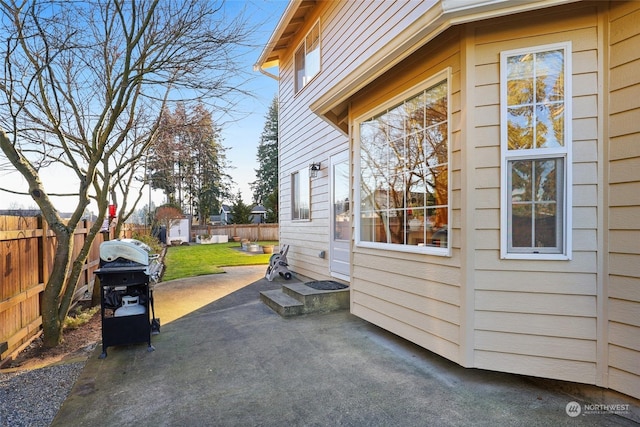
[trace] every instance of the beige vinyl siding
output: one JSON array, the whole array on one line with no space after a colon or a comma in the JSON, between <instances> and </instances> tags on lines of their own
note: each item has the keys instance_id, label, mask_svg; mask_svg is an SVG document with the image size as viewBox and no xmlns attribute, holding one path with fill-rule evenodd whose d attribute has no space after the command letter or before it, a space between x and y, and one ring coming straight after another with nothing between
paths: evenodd
<instances>
[{"instance_id":1,"label":"beige vinyl siding","mask_svg":"<svg viewBox=\"0 0 640 427\"><path fill-rule=\"evenodd\" d=\"M451 234L452 256L446 257L358 247L354 247L351 287L351 309L352 313L453 361L460 362L461 318L461 254L460 250L461 234L461 194L460 81L460 38L458 29L452 29L436 39L435 43L419 50L401 64L392 69L354 97L352 101L352 116L356 117L374 109L381 104L448 68L452 71L449 83L451 96L449 105L450 113L451 148L450 167L451 192L448 197L451 213Z\"/></svg>"},{"instance_id":2,"label":"beige vinyl siding","mask_svg":"<svg viewBox=\"0 0 640 427\"><path fill-rule=\"evenodd\" d=\"M598 180L597 164L598 118L597 8L593 5L574 4L478 23L474 28L475 64L474 91L471 95L474 136L469 138L474 178L470 195L476 233L474 260L474 367L595 384L597 375L597 289L598 259L597 254ZM530 260L500 260L500 106L499 56L501 51L565 42L572 42L573 87L574 91L571 103L573 118L573 185L572 189L573 229L569 230L573 245L572 259L568 261Z\"/></svg>"},{"instance_id":3,"label":"beige vinyl siding","mask_svg":"<svg viewBox=\"0 0 640 427\"><path fill-rule=\"evenodd\" d=\"M609 237L608 278L608 337L609 387L640 399L640 266L640 176L640 102L640 54L640 4L636 2L612 2L609 20L609 77L608 174L609 178L608 197L609 212L608 223Z\"/></svg>"},{"instance_id":4,"label":"beige vinyl siding","mask_svg":"<svg viewBox=\"0 0 640 427\"><path fill-rule=\"evenodd\" d=\"M381 49L403 28L423 14L433 2L417 2L407 0L399 2L356 2L348 1L320 2L310 15L306 17L305 26L296 36L285 59L280 63L280 117L279 121L280 143L280 243L290 245L288 260L293 271L302 275L318 279L329 277L329 260L317 257L321 250L328 253L330 232L328 164L330 156L349 148L348 138L312 112L309 106L317 97L358 66L369 56L365 53ZM296 48L309 29L320 18L321 50L321 71L301 90L296 94L294 88L293 56ZM311 221L291 221L291 173L308 166L312 161L322 163L322 170L317 178L311 180Z\"/></svg>"},{"instance_id":5,"label":"beige vinyl siding","mask_svg":"<svg viewBox=\"0 0 640 427\"><path fill-rule=\"evenodd\" d=\"M435 2L434 0L424 1L402 0L397 2L385 1L372 2L356 1L334 1L321 3L326 7L322 12L324 17L323 34L323 70L317 80L315 90L321 93L327 90L343 79L372 55L385 50L385 46L404 28L422 16Z\"/></svg>"}]
</instances>

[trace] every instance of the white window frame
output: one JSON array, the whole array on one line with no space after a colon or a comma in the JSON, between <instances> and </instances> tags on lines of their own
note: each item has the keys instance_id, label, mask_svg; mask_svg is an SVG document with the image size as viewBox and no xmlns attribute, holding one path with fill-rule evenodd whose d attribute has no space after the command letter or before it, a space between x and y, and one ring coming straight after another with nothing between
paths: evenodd
<instances>
[{"instance_id":1,"label":"white window frame","mask_svg":"<svg viewBox=\"0 0 640 427\"><path fill-rule=\"evenodd\" d=\"M322 68L321 59L321 33L320 22L318 19L316 22L305 36L294 52L294 79L295 93L300 92L315 76L319 74ZM314 32L317 32L317 45L315 49L313 47L313 40L310 46L309 37L313 37ZM303 62L300 68L299 62L300 58ZM317 67L311 68L314 63L317 63Z\"/></svg>"},{"instance_id":2,"label":"white window frame","mask_svg":"<svg viewBox=\"0 0 640 427\"><path fill-rule=\"evenodd\" d=\"M291 189L292 195L291 199L292 203L291 208L291 217L293 221L310 221L311 208L310 185L309 171L308 168L303 168L291 174ZM300 215L302 207L303 198L306 199L307 211L307 216L305 217Z\"/></svg>"},{"instance_id":3,"label":"white window frame","mask_svg":"<svg viewBox=\"0 0 640 427\"><path fill-rule=\"evenodd\" d=\"M396 96L392 99L376 107L354 120L354 147L356 159L354 167L354 178L355 192L354 211L355 245L359 247L413 253L425 254L450 257L452 253L452 193L451 189L452 177L451 166L452 162L451 115L451 105L452 81L450 68L446 68L420 83ZM360 124L381 112L409 99L418 93L436 85L445 80L447 84L447 153L448 164L447 173L447 190L448 194L447 211L447 247L421 246L416 245L363 241L361 237L361 213L362 195L360 190L361 186L361 165Z\"/></svg>"},{"instance_id":4,"label":"white window frame","mask_svg":"<svg viewBox=\"0 0 640 427\"><path fill-rule=\"evenodd\" d=\"M572 252L572 129L572 87L571 83L572 69L572 49L571 42L565 42L504 51L500 55L500 91L501 149L501 220L500 224L501 238L501 259L548 260L570 260ZM563 49L564 55L564 143L562 147L539 148L508 150L508 136L507 61L509 57L543 52ZM510 173L509 162L520 160L553 160L558 158L563 160L564 168L561 172L563 180L560 184L560 190L563 198L559 207L562 216L559 220L562 229L559 253L543 249L537 250L533 248L527 250L510 248L509 224L511 211L510 188Z\"/></svg>"}]
</instances>

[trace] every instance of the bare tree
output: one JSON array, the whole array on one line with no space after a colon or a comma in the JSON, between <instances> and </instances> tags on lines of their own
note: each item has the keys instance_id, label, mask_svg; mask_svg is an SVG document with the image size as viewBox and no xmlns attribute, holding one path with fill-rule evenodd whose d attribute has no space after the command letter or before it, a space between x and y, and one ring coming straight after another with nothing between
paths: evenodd
<instances>
[{"instance_id":1,"label":"bare tree","mask_svg":"<svg viewBox=\"0 0 640 427\"><path fill-rule=\"evenodd\" d=\"M242 15L229 19L225 14L224 5L213 0L184 2L176 0L100 0L77 2L58 0L0 0L1 54L4 66L0 78L0 147L7 159L28 183L28 193L38 206L57 239L55 261L41 301L45 346L54 346L61 342L63 322L70 306L76 285L91 246L100 229L111 194L120 190L113 185L141 160L154 140L161 113L172 100L199 99L223 109L224 101L239 94L238 69L233 49L246 40L250 31ZM77 188L62 192L41 180L41 171L53 164L66 167L77 179ZM98 219L90 231L82 248L74 248L73 236L87 207L93 199L98 209ZM77 205L68 222L61 219L51 199L52 195L67 195L75 198Z\"/></svg>"}]
</instances>

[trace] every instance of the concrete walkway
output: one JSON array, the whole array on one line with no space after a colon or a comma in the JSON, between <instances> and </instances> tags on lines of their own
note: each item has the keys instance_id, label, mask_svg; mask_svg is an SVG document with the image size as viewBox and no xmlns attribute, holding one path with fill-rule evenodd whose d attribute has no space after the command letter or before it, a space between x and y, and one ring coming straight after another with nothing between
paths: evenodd
<instances>
[{"instance_id":1,"label":"concrete walkway","mask_svg":"<svg viewBox=\"0 0 640 427\"><path fill-rule=\"evenodd\" d=\"M628 419L609 413L568 416L566 409L570 402L586 403L560 392L548 389L524 377L462 368L343 311L284 319L259 302L259 291L278 288L283 280L268 282L262 278L266 267L231 267L223 274L162 283L155 287L156 314L162 321L161 333L152 337L155 352L147 352L146 344L108 348L107 359L98 359L100 348L96 349L51 426L438 426L623 426L637 425Z\"/></svg>"}]
</instances>

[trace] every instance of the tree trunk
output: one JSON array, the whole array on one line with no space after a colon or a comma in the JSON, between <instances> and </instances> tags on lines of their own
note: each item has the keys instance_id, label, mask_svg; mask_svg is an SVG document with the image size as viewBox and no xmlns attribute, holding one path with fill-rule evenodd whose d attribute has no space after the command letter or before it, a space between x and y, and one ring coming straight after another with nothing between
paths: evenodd
<instances>
[{"instance_id":1,"label":"tree trunk","mask_svg":"<svg viewBox=\"0 0 640 427\"><path fill-rule=\"evenodd\" d=\"M67 285L66 274L71 263L71 255L73 252L73 238L67 232L57 233L58 241L52 270L43 292L42 305L43 329L43 343L45 347L54 347L62 342L63 334L63 323L66 316L66 310L63 317L60 316L60 307L65 291L65 285Z\"/></svg>"}]
</instances>

